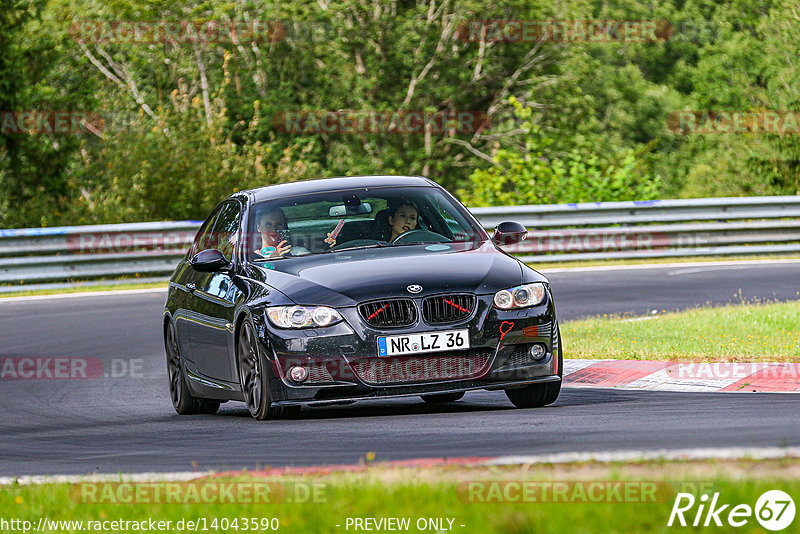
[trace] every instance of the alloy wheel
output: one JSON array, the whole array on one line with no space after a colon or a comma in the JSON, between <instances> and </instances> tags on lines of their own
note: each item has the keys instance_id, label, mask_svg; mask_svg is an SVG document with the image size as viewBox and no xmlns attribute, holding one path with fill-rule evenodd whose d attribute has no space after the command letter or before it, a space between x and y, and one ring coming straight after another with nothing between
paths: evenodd
<instances>
[{"instance_id":1,"label":"alloy wheel","mask_svg":"<svg viewBox=\"0 0 800 534\"><path fill-rule=\"evenodd\" d=\"M257 414L261 406L263 393L261 361L255 341L252 328L248 322L244 322L241 329L238 350L238 360L242 390L246 405L251 414Z\"/></svg>"}]
</instances>

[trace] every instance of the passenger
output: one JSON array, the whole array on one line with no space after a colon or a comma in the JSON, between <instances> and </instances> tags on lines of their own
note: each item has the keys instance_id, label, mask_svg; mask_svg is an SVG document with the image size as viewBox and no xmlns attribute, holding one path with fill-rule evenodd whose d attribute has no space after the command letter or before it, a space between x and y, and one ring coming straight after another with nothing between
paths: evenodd
<instances>
[{"instance_id":1,"label":"passenger","mask_svg":"<svg viewBox=\"0 0 800 534\"><path fill-rule=\"evenodd\" d=\"M391 232L389 241L392 242L401 235L417 228L418 222L418 210L412 201L402 200L393 205L389 204L388 222Z\"/></svg>"}]
</instances>

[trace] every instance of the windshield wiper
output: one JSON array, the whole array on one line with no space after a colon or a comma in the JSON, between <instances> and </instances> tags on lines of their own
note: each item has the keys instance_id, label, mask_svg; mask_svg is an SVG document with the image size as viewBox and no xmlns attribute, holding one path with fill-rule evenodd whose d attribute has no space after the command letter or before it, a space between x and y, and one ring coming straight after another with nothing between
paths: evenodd
<instances>
[{"instance_id":1,"label":"windshield wiper","mask_svg":"<svg viewBox=\"0 0 800 534\"><path fill-rule=\"evenodd\" d=\"M417 241L413 242L410 242L396 243L391 246L404 246L413 245L434 244L442 244L442 242L436 241Z\"/></svg>"},{"instance_id":2,"label":"windshield wiper","mask_svg":"<svg viewBox=\"0 0 800 534\"><path fill-rule=\"evenodd\" d=\"M252 260L255 263L259 262L272 261L280 259L286 259L287 256L276 256L277 257L263 257ZM298 256L288 256L289 257L300 257Z\"/></svg>"},{"instance_id":3,"label":"windshield wiper","mask_svg":"<svg viewBox=\"0 0 800 534\"><path fill-rule=\"evenodd\" d=\"M336 249L331 249L324 252L327 253L338 252L354 250L358 249L375 248L381 248L391 246L393 246L385 242L378 243L348 247Z\"/></svg>"}]
</instances>

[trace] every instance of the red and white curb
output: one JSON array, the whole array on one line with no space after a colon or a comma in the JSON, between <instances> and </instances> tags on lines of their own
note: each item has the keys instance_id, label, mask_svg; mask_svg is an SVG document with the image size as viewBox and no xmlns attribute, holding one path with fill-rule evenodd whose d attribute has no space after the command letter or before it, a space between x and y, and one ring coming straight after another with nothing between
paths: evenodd
<instances>
[{"instance_id":1,"label":"red and white curb","mask_svg":"<svg viewBox=\"0 0 800 534\"><path fill-rule=\"evenodd\" d=\"M566 359L564 363L564 385L575 387L602 387L633 390L646 390L692 392L800 392L800 363L726 363L623 360L592 360Z\"/></svg>"},{"instance_id":2,"label":"red and white curb","mask_svg":"<svg viewBox=\"0 0 800 534\"><path fill-rule=\"evenodd\" d=\"M757 461L790 458L800 458L800 447L733 447L729 448L705 448L683 449L603 451L591 452L570 452L546 454L487 457L420 458L410 460L362 462L358 464L270 468L262 470L249 470L218 472L209 471L115 474L71 475L0 477L0 485L18 485L96 482L127 483L166 482L180 482L222 477L251 476L258 477L317 476L345 472L364 472L373 468L427 468L447 466L477 467L543 464L560 464L594 462L604 463L654 461L750 460Z\"/></svg>"}]
</instances>

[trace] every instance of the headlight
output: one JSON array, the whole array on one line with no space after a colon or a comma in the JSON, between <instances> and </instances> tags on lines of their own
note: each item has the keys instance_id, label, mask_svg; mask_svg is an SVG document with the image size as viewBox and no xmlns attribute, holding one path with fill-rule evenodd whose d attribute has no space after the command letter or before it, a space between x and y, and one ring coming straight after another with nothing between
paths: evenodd
<instances>
[{"instance_id":1,"label":"headlight","mask_svg":"<svg viewBox=\"0 0 800 534\"><path fill-rule=\"evenodd\" d=\"M323 327L332 325L342 320L341 315L335 310L331 308L323 306L314 307L294 306L276 306L267 309L267 316L272 324L280 328L292 328Z\"/></svg>"},{"instance_id":2,"label":"headlight","mask_svg":"<svg viewBox=\"0 0 800 534\"><path fill-rule=\"evenodd\" d=\"M538 305L544 300L545 294L544 284L540 282L527 284L499 291L494 295L494 303L495 307L506 310L508 309L528 307Z\"/></svg>"}]
</instances>

